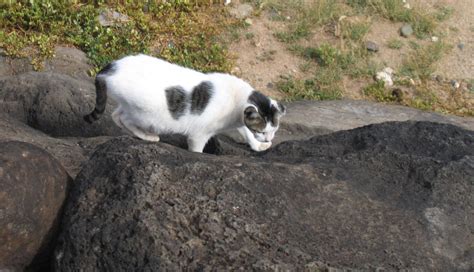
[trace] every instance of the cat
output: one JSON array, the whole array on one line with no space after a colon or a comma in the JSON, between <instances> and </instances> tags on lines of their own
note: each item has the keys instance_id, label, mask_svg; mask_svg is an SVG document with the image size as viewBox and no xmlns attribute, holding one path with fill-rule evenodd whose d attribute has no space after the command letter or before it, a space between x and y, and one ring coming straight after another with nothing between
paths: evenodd
<instances>
[{"instance_id":1,"label":"cat","mask_svg":"<svg viewBox=\"0 0 474 272\"><path fill-rule=\"evenodd\" d=\"M286 112L285 106L255 90L245 81L229 74L219 73L203 73L173 64L161 59L140 54L126 57L110 63L98 73L95 80L96 92L96 105L94 110L83 118L86 122L91 123L98 119L104 113L108 94L119 105L112 114L112 119L117 125L128 133L141 139L149 141L160 141L159 134L183 134L187 137L189 151L202 152L207 141L216 134L236 128L253 150L258 151L264 151L272 146L272 141L279 126L280 119Z\"/></svg>"}]
</instances>

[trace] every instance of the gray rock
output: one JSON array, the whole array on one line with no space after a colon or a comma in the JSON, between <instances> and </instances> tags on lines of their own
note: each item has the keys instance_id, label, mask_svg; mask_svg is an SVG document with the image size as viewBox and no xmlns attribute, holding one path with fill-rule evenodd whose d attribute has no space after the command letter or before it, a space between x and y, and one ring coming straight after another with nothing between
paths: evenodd
<instances>
[{"instance_id":1,"label":"gray rock","mask_svg":"<svg viewBox=\"0 0 474 272\"><path fill-rule=\"evenodd\" d=\"M243 3L245 4L239 4L229 9L229 13L234 17L238 19L244 19L250 16L252 16L251 15L253 11L253 7L249 4L247 3Z\"/></svg>"},{"instance_id":2,"label":"gray rock","mask_svg":"<svg viewBox=\"0 0 474 272\"><path fill-rule=\"evenodd\" d=\"M374 52L378 52L379 51L379 47L376 43L371 41L367 41L366 43L366 47L368 51Z\"/></svg>"},{"instance_id":3,"label":"gray rock","mask_svg":"<svg viewBox=\"0 0 474 272\"><path fill-rule=\"evenodd\" d=\"M401 35L405 37L408 37L412 35L414 31L413 30L412 26L410 24L406 24L402 26L400 30Z\"/></svg>"},{"instance_id":4,"label":"gray rock","mask_svg":"<svg viewBox=\"0 0 474 272\"><path fill-rule=\"evenodd\" d=\"M460 83L456 80L451 80L450 83L453 88L458 89L460 87Z\"/></svg>"},{"instance_id":5,"label":"gray rock","mask_svg":"<svg viewBox=\"0 0 474 272\"><path fill-rule=\"evenodd\" d=\"M461 50L463 50L465 46L464 43L460 43L456 46Z\"/></svg>"},{"instance_id":6,"label":"gray rock","mask_svg":"<svg viewBox=\"0 0 474 272\"><path fill-rule=\"evenodd\" d=\"M292 127L297 125L309 128L320 128L327 131L335 131L351 129L367 125L391 121L405 121L409 120L424 121L453 124L470 130L474 130L474 118L466 118L424 111L397 105L387 105L365 101L349 100L339 100L335 101L300 101L287 104L287 115L282 118L282 127Z\"/></svg>"},{"instance_id":7,"label":"gray rock","mask_svg":"<svg viewBox=\"0 0 474 272\"><path fill-rule=\"evenodd\" d=\"M49 258L54 247L54 239L58 230L62 204L66 197L68 186L71 180L67 173L57 160L40 148L31 144L15 141L1 141L0 147L0 271L22 271L29 266L33 271L47 270L50 265Z\"/></svg>"},{"instance_id":8,"label":"gray rock","mask_svg":"<svg viewBox=\"0 0 474 272\"><path fill-rule=\"evenodd\" d=\"M196 154L161 143L149 143L127 137L117 138L100 146L84 166L74 184L66 210L62 231L55 253L55 269L59 271L81 270L85 271L232 270L279 270L300 271L307 267L320 267L319 263L330 263L333 268L442 271L469 270L473 261L468 253L472 245L473 197L474 132L453 126L424 122L378 124L316 137L306 141L289 141L276 146L267 152L244 156L215 156Z\"/></svg>"},{"instance_id":9,"label":"gray rock","mask_svg":"<svg viewBox=\"0 0 474 272\"><path fill-rule=\"evenodd\" d=\"M44 62L42 71L45 72L64 74L76 79L83 81L92 81L93 79L89 76L89 72L92 68L85 53L75 48L57 46L53 58L48 59ZM34 71L30 58L13 58L6 55L2 52L0 52L0 78L3 77L18 75Z\"/></svg>"}]
</instances>

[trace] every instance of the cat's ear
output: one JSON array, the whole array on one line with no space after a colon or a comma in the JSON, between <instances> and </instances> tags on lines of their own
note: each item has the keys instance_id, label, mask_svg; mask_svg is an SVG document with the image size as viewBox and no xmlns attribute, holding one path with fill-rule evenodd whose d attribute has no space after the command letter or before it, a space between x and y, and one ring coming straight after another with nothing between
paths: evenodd
<instances>
[{"instance_id":1,"label":"cat's ear","mask_svg":"<svg viewBox=\"0 0 474 272\"><path fill-rule=\"evenodd\" d=\"M265 126L265 122L264 120L259 113L256 107L254 106L249 106L245 109L244 114L244 121L246 125L250 128L254 130L259 130L263 129L260 127L264 126L263 127Z\"/></svg>"},{"instance_id":2,"label":"cat's ear","mask_svg":"<svg viewBox=\"0 0 474 272\"><path fill-rule=\"evenodd\" d=\"M286 106L285 106L279 102L276 104L278 105L278 109L280 114L280 116L282 116L286 114Z\"/></svg>"}]
</instances>

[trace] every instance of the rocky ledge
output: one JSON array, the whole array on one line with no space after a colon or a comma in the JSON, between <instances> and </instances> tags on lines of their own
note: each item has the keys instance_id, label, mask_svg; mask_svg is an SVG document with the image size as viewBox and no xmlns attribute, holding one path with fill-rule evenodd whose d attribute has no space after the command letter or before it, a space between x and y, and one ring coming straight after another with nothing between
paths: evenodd
<instances>
[{"instance_id":1,"label":"rocky ledge","mask_svg":"<svg viewBox=\"0 0 474 272\"><path fill-rule=\"evenodd\" d=\"M426 122L391 122L314 137L308 140L284 142L267 152L243 156L205 155L193 153L164 143L149 143L127 137L118 137L101 145L85 164L75 181L66 208L62 232L53 258L57 271L115 271L202 270L206 271L239 270L284 270L297 271L331 267L370 270L380 268L391 270L401 269L451 271L472 269L473 251L473 223L474 132L453 126Z\"/></svg>"}]
</instances>

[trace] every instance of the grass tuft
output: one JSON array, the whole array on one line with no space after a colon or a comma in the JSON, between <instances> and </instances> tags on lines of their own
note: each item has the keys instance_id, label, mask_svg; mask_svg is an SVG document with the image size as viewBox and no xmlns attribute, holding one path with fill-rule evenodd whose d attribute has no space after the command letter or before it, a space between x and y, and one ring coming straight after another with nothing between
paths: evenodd
<instances>
[{"instance_id":1,"label":"grass tuft","mask_svg":"<svg viewBox=\"0 0 474 272\"><path fill-rule=\"evenodd\" d=\"M438 60L440 60L443 55L449 48L445 43L441 42L435 42L437 43L432 43L426 46L420 46L414 49L404 61L403 60L402 66L400 69L400 74L411 77L416 79L420 79L425 80L429 78L431 74L435 72L435 65Z\"/></svg>"}]
</instances>

